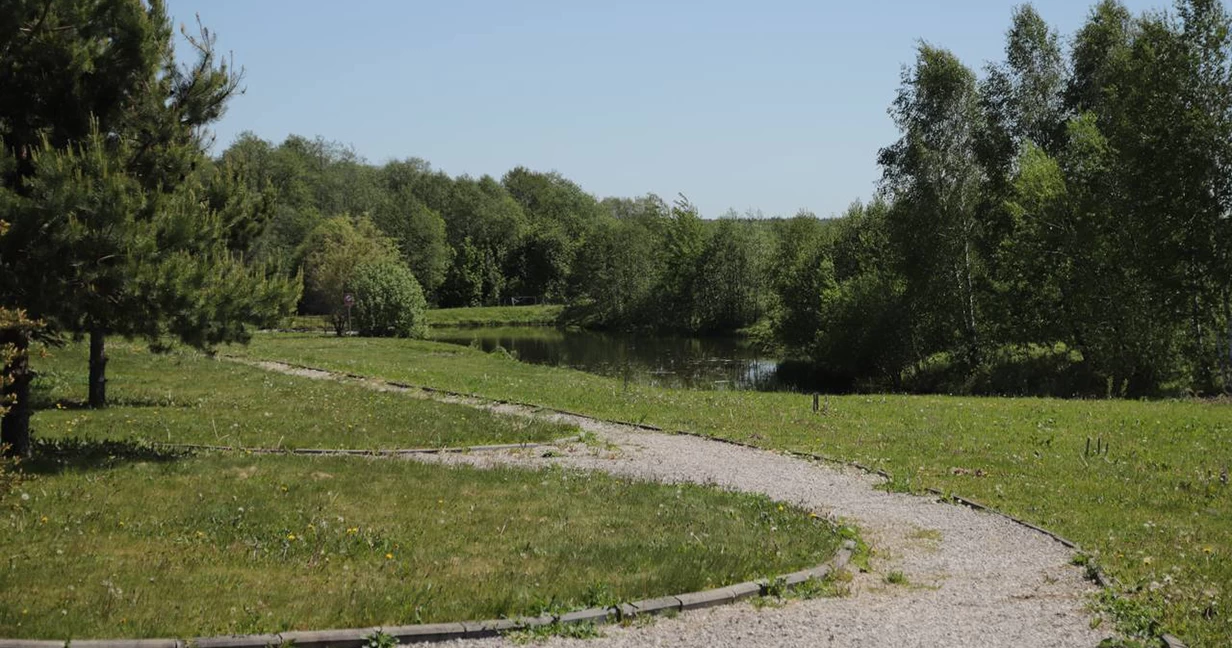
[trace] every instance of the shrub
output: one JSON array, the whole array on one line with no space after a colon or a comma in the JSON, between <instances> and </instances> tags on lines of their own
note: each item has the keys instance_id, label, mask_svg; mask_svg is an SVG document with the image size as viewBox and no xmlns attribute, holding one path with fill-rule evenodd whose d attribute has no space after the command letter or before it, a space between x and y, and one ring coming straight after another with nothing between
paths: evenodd
<instances>
[{"instance_id":1,"label":"shrub","mask_svg":"<svg viewBox=\"0 0 1232 648\"><path fill-rule=\"evenodd\" d=\"M946 352L936 353L902 371L902 383L909 390L918 392L1015 396L1049 396L1070 397L1078 395L1098 396L1099 384L1090 374L1082 353L1060 342L1049 345L1034 344L1005 345L986 352L980 363L973 367L959 359L956 354Z\"/></svg>"},{"instance_id":2,"label":"shrub","mask_svg":"<svg viewBox=\"0 0 1232 648\"><path fill-rule=\"evenodd\" d=\"M423 338L427 333L426 314L426 301L419 283L409 269L397 261L386 258L365 263L356 268L350 287L355 299L353 311L353 322L360 335L379 337L404 337Z\"/></svg>"}]
</instances>

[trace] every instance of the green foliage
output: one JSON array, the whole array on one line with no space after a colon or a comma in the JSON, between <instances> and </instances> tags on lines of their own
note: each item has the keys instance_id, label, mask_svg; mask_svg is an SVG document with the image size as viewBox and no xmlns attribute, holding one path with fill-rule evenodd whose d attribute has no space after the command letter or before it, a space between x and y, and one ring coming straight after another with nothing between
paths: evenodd
<instances>
[{"instance_id":1,"label":"green foliage","mask_svg":"<svg viewBox=\"0 0 1232 648\"><path fill-rule=\"evenodd\" d=\"M360 335L381 337L385 336L423 338L427 331L425 298L418 282L410 270L397 261L386 259L365 262L357 267L347 286L354 296L353 321Z\"/></svg>"},{"instance_id":2,"label":"green foliage","mask_svg":"<svg viewBox=\"0 0 1232 648\"><path fill-rule=\"evenodd\" d=\"M378 630L368 635L364 639L363 648L395 648L400 645L396 637Z\"/></svg>"},{"instance_id":3,"label":"green foliage","mask_svg":"<svg viewBox=\"0 0 1232 648\"><path fill-rule=\"evenodd\" d=\"M367 217L354 218L339 216L324 221L311 232L301 245L298 253L304 269L304 309L309 312L329 315L339 334L344 331L346 313L345 294L355 275L356 270L364 263L395 259L397 255L395 243L380 232Z\"/></svg>"},{"instance_id":4,"label":"green foliage","mask_svg":"<svg viewBox=\"0 0 1232 648\"><path fill-rule=\"evenodd\" d=\"M1014 10L1003 62L990 65L982 79L946 50L923 43L907 68L891 111L902 137L879 155L884 174L881 201L868 208L853 208L827 237L804 219L784 225L776 253L774 329L790 353L805 357L840 386L988 393L1073 395L1215 393L1232 387L1232 208L1232 74L1232 19L1221 2L1181 0L1174 15L1150 13L1136 18L1114 1L1101 2L1075 36L1068 64L1057 35L1029 5Z\"/></svg>"},{"instance_id":5,"label":"green foliage","mask_svg":"<svg viewBox=\"0 0 1232 648\"><path fill-rule=\"evenodd\" d=\"M205 154L207 126L219 118L241 79L214 51L214 36L203 27L197 35L181 30L195 56L186 65L176 60L172 24L163 2L136 3L113 0L50 0L8 3L0 12L0 82L7 89L0 105L0 206L12 228L0 243L0 304L21 308L46 323L52 335L90 335L96 342L91 360L91 406L105 406L105 338L109 335L144 338L158 346L168 338L203 347L226 341L246 341L254 327L266 326L288 315L299 295L299 277L243 261L243 252L268 217L269 200L243 190L230 167L211 164ZM5 435L27 436L23 413L5 417ZM28 389L28 377L13 381L15 393Z\"/></svg>"},{"instance_id":6,"label":"green foliage","mask_svg":"<svg viewBox=\"0 0 1232 648\"><path fill-rule=\"evenodd\" d=\"M556 638L581 640L598 638L604 636L598 626L592 622L570 623L553 622L548 624L534 626L509 632L505 636L516 645L524 645L545 642L550 639Z\"/></svg>"},{"instance_id":7,"label":"green foliage","mask_svg":"<svg viewBox=\"0 0 1232 648\"><path fill-rule=\"evenodd\" d=\"M896 585L907 585L909 581L903 572L898 570L894 570L886 574L884 579L887 584Z\"/></svg>"}]
</instances>

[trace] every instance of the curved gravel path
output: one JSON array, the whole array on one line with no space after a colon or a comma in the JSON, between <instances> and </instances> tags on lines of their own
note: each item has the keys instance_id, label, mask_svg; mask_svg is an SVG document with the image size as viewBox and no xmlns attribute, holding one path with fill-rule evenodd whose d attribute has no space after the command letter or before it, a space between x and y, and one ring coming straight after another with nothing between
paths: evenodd
<instances>
[{"instance_id":1,"label":"curved gravel path","mask_svg":"<svg viewBox=\"0 0 1232 648\"><path fill-rule=\"evenodd\" d=\"M887 492L873 488L883 479L860 471L689 436L647 432L632 427L487 401L395 388L377 381L362 381L370 387L475 406L510 415L539 417L573 424L594 435L604 444L571 444L552 454L539 449L463 454L416 456L413 460L480 465L507 463L535 466L555 464L645 479L709 483L798 503L819 513L856 523L873 552L871 573L855 575L850 597L788 602L783 607L756 608L746 602L689 613L640 627L604 627L602 638L585 640L551 639L546 645L613 646L694 646L701 648L728 646L967 646L994 647L1055 646L1094 647L1109 633L1093 629L1085 597L1096 590L1070 562L1072 552L1052 539L999 516L941 502L934 498ZM252 364L271 370L314 378L337 379L335 374L264 362ZM504 638L454 642L476 647L506 645ZM908 584L888 585L883 577L891 571L902 571Z\"/></svg>"}]
</instances>

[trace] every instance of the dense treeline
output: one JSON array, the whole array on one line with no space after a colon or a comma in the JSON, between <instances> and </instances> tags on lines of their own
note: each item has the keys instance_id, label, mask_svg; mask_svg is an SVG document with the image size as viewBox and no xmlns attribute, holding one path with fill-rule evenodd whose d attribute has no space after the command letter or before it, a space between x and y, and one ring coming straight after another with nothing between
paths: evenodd
<instances>
[{"instance_id":1,"label":"dense treeline","mask_svg":"<svg viewBox=\"0 0 1232 648\"><path fill-rule=\"evenodd\" d=\"M276 195L275 215L250 250L252 258L293 268L304 264L313 230L338 217L385 237L438 306L497 304L523 297L566 303L569 320L588 326L708 333L755 327L839 385L853 387L1017 393L1124 394L1219 391L1232 383L1232 83L1229 17L1219 0L1178 0L1174 10L1134 16L1119 3L1107 0L1094 7L1082 28L1065 43L1029 5L1014 11L1003 59L977 73L944 49L922 42L889 111L902 136L879 153L883 182L877 199L830 221L803 214L792 219L702 218L683 197L672 205L655 196L598 200L558 174L514 169L501 178L450 177L417 159L372 166L338 145L292 137L277 147L245 135L221 156L252 188Z\"/></svg>"},{"instance_id":2,"label":"dense treeline","mask_svg":"<svg viewBox=\"0 0 1232 648\"><path fill-rule=\"evenodd\" d=\"M569 318L587 326L725 333L755 323L766 315L771 299L767 288L773 241L765 224L731 216L708 222L683 197L672 206L657 196L598 200L561 175L515 168L498 180L491 177L451 177L417 158L373 166L342 145L293 135L277 146L246 133L221 154L219 164L235 172L251 192L264 194L274 205L272 219L247 250L251 261L305 271L307 285L302 307L308 312L335 313L341 303L343 283L328 271L392 249L415 275L431 302L440 307L492 305L531 300L570 304ZM346 261L322 262L323 255L349 249Z\"/></svg>"},{"instance_id":3,"label":"dense treeline","mask_svg":"<svg viewBox=\"0 0 1232 648\"><path fill-rule=\"evenodd\" d=\"M1029 5L1014 11L1003 62L988 65L980 77L945 50L921 43L915 63L906 68L891 112L902 138L880 152L884 200L844 218L836 236L803 253L808 304L786 301L779 331L829 373L872 385L937 390L1120 394L1219 390L1228 387L1232 347L1232 78L1229 16L1219 0L1179 0L1173 14L1151 13L1136 17L1112 0L1099 3L1066 47Z\"/></svg>"}]
</instances>

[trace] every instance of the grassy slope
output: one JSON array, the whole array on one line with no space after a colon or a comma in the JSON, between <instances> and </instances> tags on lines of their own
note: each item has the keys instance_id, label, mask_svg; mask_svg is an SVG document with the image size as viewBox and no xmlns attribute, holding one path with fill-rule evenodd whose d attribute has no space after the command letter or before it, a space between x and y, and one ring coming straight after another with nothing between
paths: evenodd
<instances>
[{"instance_id":1,"label":"grassy slope","mask_svg":"<svg viewBox=\"0 0 1232 648\"><path fill-rule=\"evenodd\" d=\"M264 336L243 352L447 389L579 411L602 417L643 422L778 448L821 453L887 469L903 485L938 488L976 499L1066 535L1098 554L1099 562L1130 590L1120 603L1123 621L1154 616L1195 645L1222 646L1232 634L1232 487L1220 483L1219 471L1232 463L1232 405L1183 401L1097 401L877 395L831 397L826 415L812 415L810 397L786 393L690 392L631 386L625 392L620 382L573 371L517 363L471 350L425 342L377 340L333 340L316 336ZM1106 457L1084 457L1087 438L1101 438L1111 446Z\"/></svg>"},{"instance_id":2,"label":"grassy slope","mask_svg":"<svg viewBox=\"0 0 1232 648\"><path fill-rule=\"evenodd\" d=\"M40 431L69 415L92 441L46 440L24 483L0 499L0 551L8 565L0 571L0 636L42 638L183 636L486 618L626 600L712 586L816 564L830 557L839 540L829 527L800 510L757 497L692 486L668 486L558 470L479 470L364 458L227 455L168 456L129 442L104 444L98 439L142 437L130 429L167 431L175 441L192 420L224 408L237 420L261 421L264 435L294 439L328 411L357 409L347 386L294 380L293 390L311 389L330 404L319 409L288 407L266 418L275 398L260 381L280 382L282 378L243 369L254 380L214 381L212 372L230 370L190 355L151 357L124 345L113 345L112 392L118 404L107 412L43 410L34 417ZM392 397L378 406L390 417L365 422L370 434L393 421L412 422L400 434L430 436L419 425L467 425L500 439L512 434L513 421L463 408ZM65 384L71 350L39 365L56 369L52 394L81 398L81 385ZM177 404L202 397L199 388L219 395L187 410Z\"/></svg>"}]
</instances>

